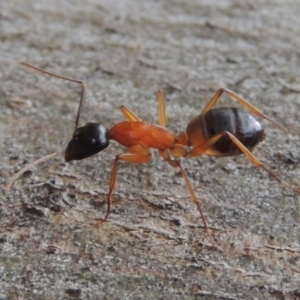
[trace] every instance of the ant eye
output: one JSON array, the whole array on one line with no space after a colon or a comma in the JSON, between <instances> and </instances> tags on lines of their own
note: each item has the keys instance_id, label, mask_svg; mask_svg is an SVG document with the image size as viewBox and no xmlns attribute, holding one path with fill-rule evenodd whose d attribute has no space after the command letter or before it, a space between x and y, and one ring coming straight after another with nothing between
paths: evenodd
<instances>
[{"instance_id":1,"label":"ant eye","mask_svg":"<svg viewBox=\"0 0 300 300\"><path fill-rule=\"evenodd\" d=\"M96 139L92 138L90 140L89 138L89 143L92 145L96 143Z\"/></svg>"}]
</instances>

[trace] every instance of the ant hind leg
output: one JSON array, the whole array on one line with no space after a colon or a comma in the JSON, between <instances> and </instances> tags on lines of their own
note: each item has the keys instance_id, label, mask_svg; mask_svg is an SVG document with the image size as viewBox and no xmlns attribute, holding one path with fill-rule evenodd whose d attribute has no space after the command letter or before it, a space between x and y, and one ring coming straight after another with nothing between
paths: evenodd
<instances>
[{"instance_id":1,"label":"ant hind leg","mask_svg":"<svg viewBox=\"0 0 300 300\"><path fill-rule=\"evenodd\" d=\"M266 115L264 114L258 109L243 98L234 92L226 88L220 88L210 100L206 105L204 109L202 110L200 114L202 115L206 112L213 108L224 92L228 94L231 98L239 103L246 108L253 114L258 117L264 118L270 122L278 128L286 133L289 133L289 131L281 125Z\"/></svg>"}]
</instances>

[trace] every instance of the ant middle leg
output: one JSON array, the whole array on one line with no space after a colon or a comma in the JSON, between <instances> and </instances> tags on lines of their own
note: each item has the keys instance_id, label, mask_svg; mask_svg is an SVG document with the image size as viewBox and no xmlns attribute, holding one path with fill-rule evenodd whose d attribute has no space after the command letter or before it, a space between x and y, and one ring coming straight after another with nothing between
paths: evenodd
<instances>
[{"instance_id":1,"label":"ant middle leg","mask_svg":"<svg viewBox=\"0 0 300 300\"><path fill-rule=\"evenodd\" d=\"M202 210L201 205L196 195L184 168L183 168L178 160L171 159L170 154L168 150L163 150L165 151L159 151L161 157L167 162L174 168L179 168L186 185L187 188L193 201L197 207L197 208L199 212L203 223L204 229L208 236L211 242L213 247L215 247L215 242L213 238L210 233L205 217Z\"/></svg>"},{"instance_id":2,"label":"ant middle leg","mask_svg":"<svg viewBox=\"0 0 300 300\"><path fill-rule=\"evenodd\" d=\"M243 98L234 92L226 88L220 88L215 94L209 101L201 112L200 114L202 115L206 112L213 108L218 100L219 100L221 96L224 92L228 94L232 99L238 102L243 106L247 108L250 112L256 116L263 118L267 120L286 133L289 133L289 131L281 125L263 113L258 109Z\"/></svg>"}]
</instances>

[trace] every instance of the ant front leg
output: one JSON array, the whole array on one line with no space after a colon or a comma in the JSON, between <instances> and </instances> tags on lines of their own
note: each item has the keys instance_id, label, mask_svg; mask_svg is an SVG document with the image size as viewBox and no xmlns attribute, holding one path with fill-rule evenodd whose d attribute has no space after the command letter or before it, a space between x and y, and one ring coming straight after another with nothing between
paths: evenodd
<instances>
[{"instance_id":1,"label":"ant front leg","mask_svg":"<svg viewBox=\"0 0 300 300\"><path fill-rule=\"evenodd\" d=\"M142 121L138 116L129 109L126 107L122 105L121 108L120 108L124 116L127 121Z\"/></svg>"},{"instance_id":2,"label":"ant front leg","mask_svg":"<svg viewBox=\"0 0 300 300\"><path fill-rule=\"evenodd\" d=\"M126 153L118 155L116 157L114 161L110 179L109 188L109 192L107 196L107 211L105 216L103 220L98 221L95 225L97 226L101 226L107 219L110 213L112 198L112 193L115 187L117 172L118 163L120 160L125 162L141 164L149 162L151 158L150 152L149 152L148 148L138 144L130 148L129 149L130 152L141 152L139 153Z\"/></svg>"},{"instance_id":3,"label":"ant front leg","mask_svg":"<svg viewBox=\"0 0 300 300\"><path fill-rule=\"evenodd\" d=\"M167 120L165 110L165 100L162 89L161 91L160 89L158 92L157 90L156 96L158 103L158 110L159 120L159 124L164 127L166 126L166 122ZM124 116L127 121L142 121L138 116L125 106L121 106L121 108L120 108Z\"/></svg>"},{"instance_id":4,"label":"ant front leg","mask_svg":"<svg viewBox=\"0 0 300 300\"><path fill-rule=\"evenodd\" d=\"M231 98L239 103L243 106L245 107L252 113L256 116L263 118L274 124L277 127L286 133L290 132L278 123L266 115L264 114L258 109L252 105L247 101L243 98L234 92L226 88L220 88L211 99L207 104L200 114L202 115L214 107L216 103L224 92L228 94Z\"/></svg>"},{"instance_id":5,"label":"ant front leg","mask_svg":"<svg viewBox=\"0 0 300 300\"><path fill-rule=\"evenodd\" d=\"M159 123L161 126L166 127L167 119L165 109L165 98L162 90L158 90L156 93L156 97L158 102L158 107Z\"/></svg>"},{"instance_id":6,"label":"ant front leg","mask_svg":"<svg viewBox=\"0 0 300 300\"><path fill-rule=\"evenodd\" d=\"M166 122L165 105L165 100L162 89L161 91L160 89L158 92L157 90L156 96L158 103L158 104L159 124L164 127L166 126ZM124 116L127 121L142 121L138 116L125 106L121 106L121 108L120 108Z\"/></svg>"},{"instance_id":7,"label":"ant front leg","mask_svg":"<svg viewBox=\"0 0 300 300\"><path fill-rule=\"evenodd\" d=\"M263 169L272 177L278 182L281 184L298 192L300 192L300 188L289 184L283 181L274 174L273 172L260 162L260 160L253 155L251 151L244 146L234 135L226 131L224 131L219 134L215 136L214 136L202 144L199 145L192 149L187 155L187 157L192 157L199 156L206 152L209 149L221 138L225 136L229 137L230 139L236 146L251 162L253 164L258 168L262 168Z\"/></svg>"}]
</instances>

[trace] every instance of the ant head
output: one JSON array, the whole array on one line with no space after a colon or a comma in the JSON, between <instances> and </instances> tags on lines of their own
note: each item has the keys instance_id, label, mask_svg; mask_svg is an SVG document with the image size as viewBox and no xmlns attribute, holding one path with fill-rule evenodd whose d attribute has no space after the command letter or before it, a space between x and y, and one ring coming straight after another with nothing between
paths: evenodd
<instances>
[{"instance_id":1,"label":"ant head","mask_svg":"<svg viewBox=\"0 0 300 300\"><path fill-rule=\"evenodd\" d=\"M65 161L68 162L74 160L81 160L96 154L105 149L109 145L109 141L107 135L107 129L97 123L93 123L89 122L83 126L76 129L73 133L72 138L69 142L66 148L65 153Z\"/></svg>"}]
</instances>

